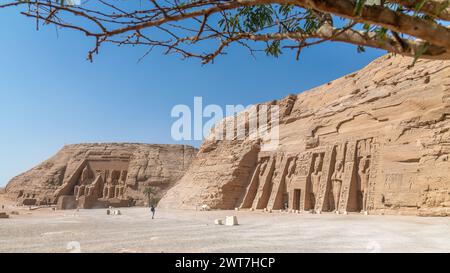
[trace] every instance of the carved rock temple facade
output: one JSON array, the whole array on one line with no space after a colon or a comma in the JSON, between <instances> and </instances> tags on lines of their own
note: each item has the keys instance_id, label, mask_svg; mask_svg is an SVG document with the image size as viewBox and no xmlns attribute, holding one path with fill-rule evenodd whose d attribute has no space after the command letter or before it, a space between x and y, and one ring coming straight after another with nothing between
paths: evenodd
<instances>
[{"instance_id":1,"label":"carved rock temple facade","mask_svg":"<svg viewBox=\"0 0 450 273\"><path fill-rule=\"evenodd\" d=\"M150 186L155 189L155 198L159 198L182 176L193 160L197 152L196 148L180 145L115 144L79 144L66 146L53 157L29 171L12 179L6 187L6 194L24 205L38 205L57 204L59 209L119 207L138 205L143 205L147 200L143 193L145 187Z\"/></svg>"},{"instance_id":2,"label":"carved rock temple facade","mask_svg":"<svg viewBox=\"0 0 450 273\"><path fill-rule=\"evenodd\" d=\"M342 143L316 148L302 154L276 153L263 152L259 154L255 170L252 174L249 184L245 192L242 202L239 207L243 209L254 209L306 211L320 212L325 211L351 212L371 210L371 206L369 198L370 176L377 177L374 172L370 172L372 165L376 164L375 150L376 145L373 138L357 140L346 140Z\"/></svg>"},{"instance_id":3,"label":"carved rock temple facade","mask_svg":"<svg viewBox=\"0 0 450 273\"><path fill-rule=\"evenodd\" d=\"M204 204L217 209L283 210L317 212L364 212L382 214L450 215L450 61L419 60L413 68L409 67L414 60L404 57L395 57L388 55L378 59L360 71L298 95L290 95L285 99L255 106L257 114L262 105L269 107L277 106L280 110L279 123L270 122L265 129L267 135L272 129L279 132L279 142L274 149L265 137L254 138L254 132L248 132L245 139L218 140L211 136L204 142L196 159L179 183L169 190L160 203L160 207L181 208L192 208ZM241 112L237 117L225 119L218 127L226 127L227 123L245 120L247 128L251 120L259 117L249 117L249 111Z\"/></svg>"}]
</instances>

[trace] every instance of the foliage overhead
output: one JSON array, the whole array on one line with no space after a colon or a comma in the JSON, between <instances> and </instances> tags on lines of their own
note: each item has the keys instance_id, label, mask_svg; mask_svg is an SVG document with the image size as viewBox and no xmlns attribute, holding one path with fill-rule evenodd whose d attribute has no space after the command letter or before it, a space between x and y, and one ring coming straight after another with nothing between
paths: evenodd
<instances>
[{"instance_id":1,"label":"foliage overhead","mask_svg":"<svg viewBox=\"0 0 450 273\"><path fill-rule=\"evenodd\" d=\"M441 59L450 59L450 0L280 0L150 0L146 1L100 0L95 1L83 0L55 0L11 0L5 4L0 4L0 8L18 8L20 13L35 20L37 28L46 25L53 25L57 27L77 30L94 39L95 44L88 54L88 59L92 61L94 54L98 53L102 44L111 43L119 45L146 46L149 54L155 47L163 48L165 54L177 53L184 58L198 58L204 63L210 63L220 55L226 54L226 49L234 43L247 48L252 55L259 51L276 58L286 50L294 50L298 59L303 48L329 41L333 41L354 44L359 52L364 52L366 47L382 49L392 53L418 58Z\"/></svg>"}]
</instances>

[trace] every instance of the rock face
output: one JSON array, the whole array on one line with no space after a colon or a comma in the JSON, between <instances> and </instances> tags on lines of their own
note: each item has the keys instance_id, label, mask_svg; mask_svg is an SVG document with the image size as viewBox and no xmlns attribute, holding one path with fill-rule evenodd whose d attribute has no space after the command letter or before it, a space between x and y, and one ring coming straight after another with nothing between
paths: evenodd
<instances>
[{"instance_id":1,"label":"rock face","mask_svg":"<svg viewBox=\"0 0 450 273\"><path fill-rule=\"evenodd\" d=\"M204 204L217 209L283 209L320 212L335 211L342 213L367 211L371 213L391 213L433 215L450 215L450 61L419 60L411 69L412 59L403 57L383 56L360 71L298 95L291 95L282 100L259 105L219 124L216 128L238 120L245 120L246 127L255 117L248 114L252 111L261 115L258 111L264 105L274 109L279 108L279 123L270 118L269 126L257 130L268 132L279 132L279 144L268 149L268 142L263 133L256 138L250 129L243 139L237 137L220 140L210 136L203 144L197 157L185 175L161 200L160 206L174 208L192 208Z\"/></svg>"},{"instance_id":2,"label":"rock face","mask_svg":"<svg viewBox=\"0 0 450 273\"><path fill-rule=\"evenodd\" d=\"M31 170L12 179L6 187L6 193L8 197L17 199L20 204L27 205L58 204L59 209L86 208L118 206L143 205L147 200L143 193L144 188L150 186L155 189L154 198L160 198L185 172L195 157L197 150L192 147L180 145L121 144L79 144L66 146L54 156Z\"/></svg>"}]
</instances>

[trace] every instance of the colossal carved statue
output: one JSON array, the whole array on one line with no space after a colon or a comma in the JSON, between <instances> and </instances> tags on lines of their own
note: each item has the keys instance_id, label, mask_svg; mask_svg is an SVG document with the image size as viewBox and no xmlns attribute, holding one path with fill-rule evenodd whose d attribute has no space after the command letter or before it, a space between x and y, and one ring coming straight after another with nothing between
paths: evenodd
<instances>
[{"instance_id":1,"label":"colossal carved statue","mask_svg":"<svg viewBox=\"0 0 450 273\"><path fill-rule=\"evenodd\" d=\"M81 177L81 181L80 181L82 185L86 185L90 179L91 178L91 174L88 166L87 166L83 169Z\"/></svg>"},{"instance_id":2,"label":"colossal carved statue","mask_svg":"<svg viewBox=\"0 0 450 273\"><path fill-rule=\"evenodd\" d=\"M98 171L97 171L94 182L87 186L85 190L86 196L93 196L98 197L99 192L101 189L103 183L103 179L101 173Z\"/></svg>"},{"instance_id":3,"label":"colossal carved statue","mask_svg":"<svg viewBox=\"0 0 450 273\"><path fill-rule=\"evenodd\" d=\"M107 182L104 184L102 198L104 199L108 199L108 186L109 186Z\"/></svg>"},{"instance_id":4,"label":"colossal carved statue","mask_svg":"<svg viewBox=\"0 0 450 273\"><path fill-rule=\"evenodd\" d=\"M86 166L83 170L81 175L77 186L75 186L74 191L74 195L77 199L87 194L86 187L90 184L91 180L91 172L88 166Z\"/></svg>"},{"instance_id":5,"label":"colossal carved statue","mask_svg":"<svg viewBox=\"0 0 450 273\"><path fill-rule=\"evenodd\" d=\"M358 176L360 193L359 194L360 198L362 198L362 209L363 211L367 211L367 204L368 190L368 186L370 171L370 159L365 156L364 156L360 159L358 167Z\"/></svg>"},{"instance_id":6,"label":"colossal carved statue","mask_svg":"<svg viewBox=\"0 0 450 273\"><path fill-rule=\"evenodd\" d=\"M288 168L288 173L286 179L286 185L288 185L289 186L297 173L297 157L296 157L290 161L290 164Z\"/></svg>"},{"instance_id":7,"label":"colossal carved statue","mask_svg":"<svg viewBox=\"0 0 450 273\"><path fill-rule=\"evenodd\" d=\"M267 167L268 162L266 161L268 160L264 160L262 163L260 170L260 175L262 176L264 174Z\"/></svg>"},{"instance_id":8,"label":"colossal carved statue","mask_svg":"<svg viewBox=\"0 0 450 273\"><path fill-rule=\"evenodd\" d=\"M75 197L78 199L85 194L85 185L81 185L79 186L75 186L74 193Z\"/></svg>"},{"instance_id":9,"label":"colossal carved statue","mask_svg":"<svg viewBox=\"0 0 450 273\"><path fill-rule=\"evenodd\" d=\"M312 174L311 175L311 182L312 190L311 190L313 206L317 200L319 191L322 174L321 168L323 160L323 156L321 153L316 159L314 165L314 169Z\"/></svg>"},{"instance_id":10,"label":"colossal carved statue","mask_svg":"<svg viewBox=\"0 0 450 273\"><path fill-rule=\"evenodd\" d=\"M127 171L122 171L121 174L120 178L118 182L118 184L115 189L115 198L123 198L125 191L126 186L125 186L127 175Z\"/></svg>"},{"instance_id":11,"label":"colossal carved statue","mask_svg":"<svg viewBox=\"0 0 450 273\"><path fill-rule=\"evenodd\" d=\"M124 194L125 184L127 174L126 170L122 172L117 170L113 170L110 176L106 180L106 182L103 188L103 199L118 198Z\"/></svg>"},{"instance_id":12,"label":"colossal carved statue","mask_svg":"<svg viewBox=\"0 0 450 273\"><path fill-rule=\"evenodd\" d=\"M335 210L338 210L339 206L340 199L342 186L342 182L344 170L344 164L342 160L340 160L336 162L335 170L333 174L331 179L332 181L332 185L334 202L334 206Z\"/></svg>"}]
</instances>

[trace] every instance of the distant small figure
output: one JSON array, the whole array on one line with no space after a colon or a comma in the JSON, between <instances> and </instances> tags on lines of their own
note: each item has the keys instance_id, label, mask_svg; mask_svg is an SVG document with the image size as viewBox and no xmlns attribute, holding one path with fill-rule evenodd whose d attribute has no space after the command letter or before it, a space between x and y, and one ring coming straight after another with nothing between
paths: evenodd
<instances>
[{"instance_id":1,"label":"distant small figure","mask_svg":"<svg viewBox=\"0 0 450 273\"><path fill-rule=\"evenodd\" d=\"M156 211L156 209L154 205L151 205L150 210L151 208L152 218L153 219L154 219Z\"/></svg>"},{"instance_id":2,"label":"distant small figure","mask_svg":"<svg viewBox=\"0 0 450 273\"><path fill-rule=\"evenodd\" d=\"M4 210L4 205L2 205L2 210Z\"/></svg>"}]
</instances>

